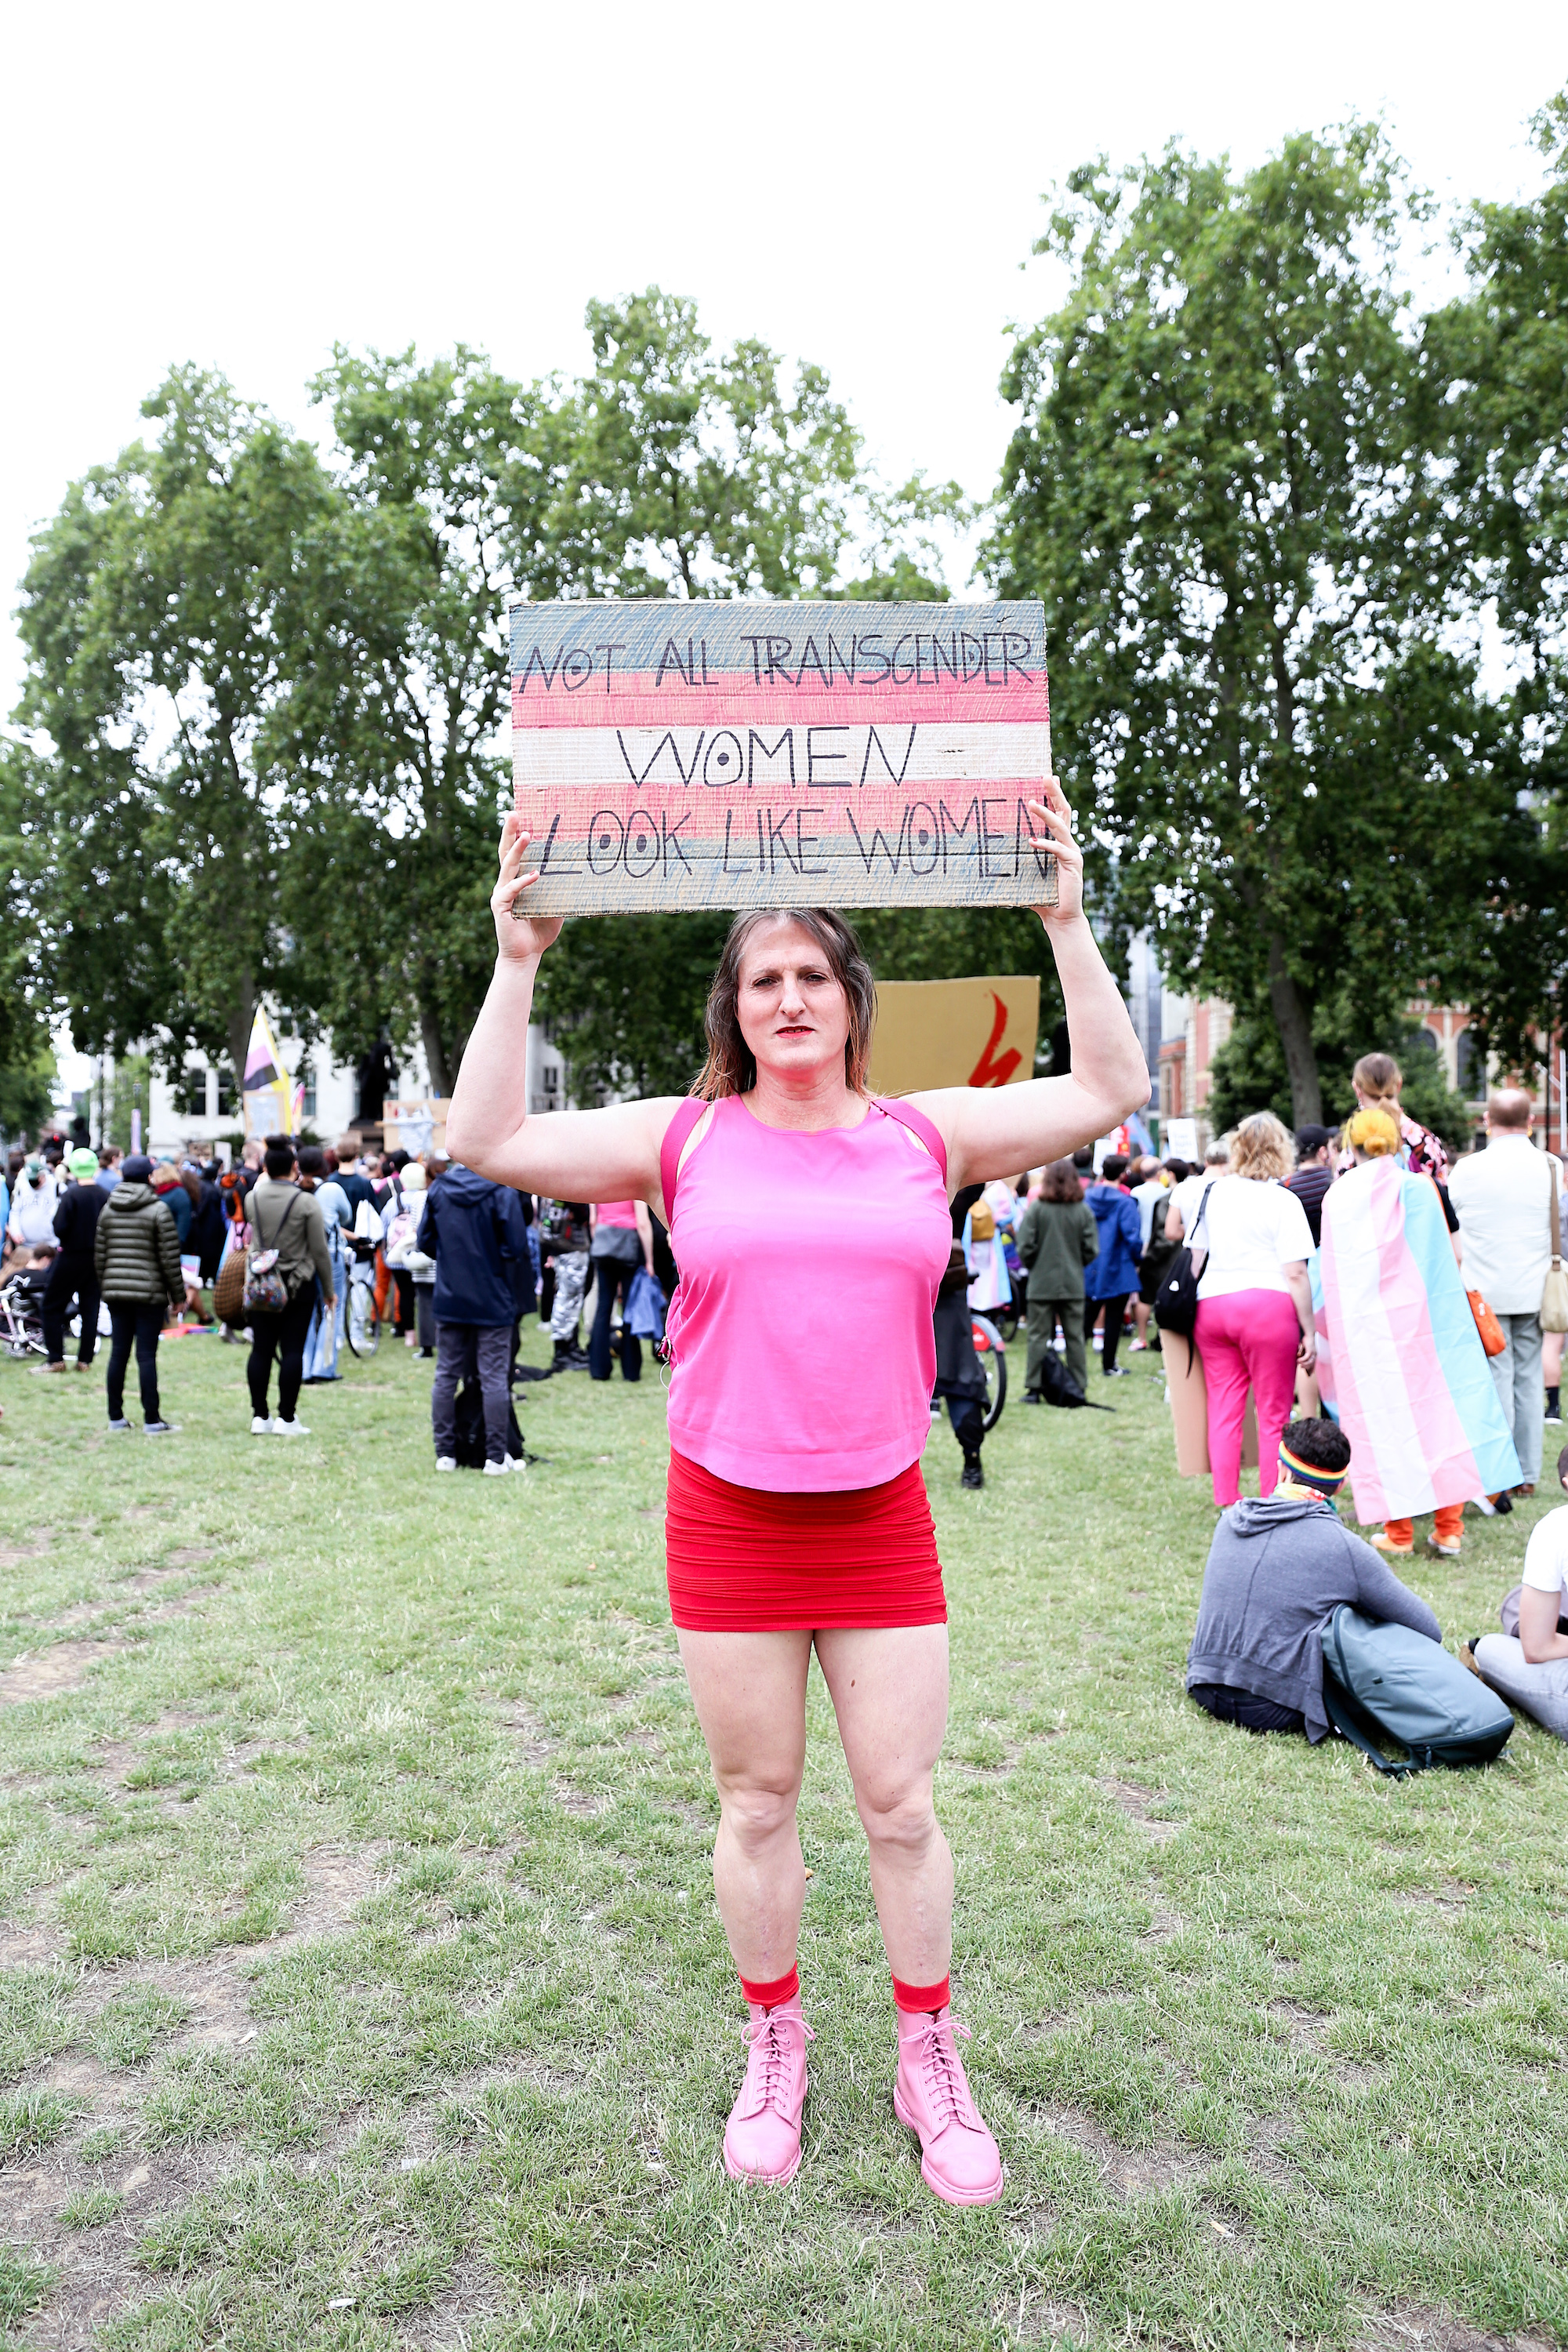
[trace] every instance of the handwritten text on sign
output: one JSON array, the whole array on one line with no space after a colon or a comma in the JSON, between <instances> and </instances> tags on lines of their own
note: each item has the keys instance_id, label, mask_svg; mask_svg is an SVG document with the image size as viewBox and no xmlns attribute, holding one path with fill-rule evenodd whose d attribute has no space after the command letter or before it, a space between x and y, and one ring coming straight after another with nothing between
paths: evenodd
<instances>
[{"instance_id":1,"label":"handwritten text on sign","mask_svg":"<svg viewBox=\"0 0 1568 2352\"><path fill-rule=\"evenodd\" d=\"M1031 845L1028 808L1050 766L1042 607L1038 604L517 604L510 612L515 804L529 818L542 877L519 902L520 914L805 905L1029 905L1055 900L1054 861Z\"/></svg>"}]
</instances>

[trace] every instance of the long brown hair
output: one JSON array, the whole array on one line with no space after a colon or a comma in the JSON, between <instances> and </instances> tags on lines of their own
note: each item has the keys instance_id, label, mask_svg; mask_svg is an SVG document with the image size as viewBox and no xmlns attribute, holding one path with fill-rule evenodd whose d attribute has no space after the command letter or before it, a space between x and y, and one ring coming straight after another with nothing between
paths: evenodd
<instances>
[{"instance_id":1,"label":"long brown hair","mask_svg":"<svg viewBox=\"0 0 1568 2352\"><path fill-rule=\"evenodd\" d=\"M1067 1204L1082 1202L1084 1196L1082 1184L1072 1160L1068 1158L1050 1163L1045 1171L1040 1189L1040 1199L1050 1202Z\"/></svg>"},{"instance_id":2,"label":"long brown hair","mask_svg":"<svg viewBox=\"0 0 1568 2352\"><path fill-rule=\"evenodd\" d=\"M710 985L705 1013L707 1058L691 1092L708 1101L751 1091L757 1080L756 1062L743 1037L737 1015L741 961L754 931L763 924L782 919L795 923L814 939L846 996L849 1025L845 1049L845 1079L852 1091L864 1094L876 1010L875 976L853 929L831 908L755 909L735 917Z\"/></svg>"}]
</instances>

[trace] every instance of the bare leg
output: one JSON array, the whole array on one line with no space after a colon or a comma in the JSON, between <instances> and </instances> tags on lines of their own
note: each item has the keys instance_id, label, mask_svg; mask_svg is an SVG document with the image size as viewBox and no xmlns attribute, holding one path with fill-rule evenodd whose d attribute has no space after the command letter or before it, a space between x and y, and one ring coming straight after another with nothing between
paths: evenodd
<instances>
[{"instance_id":1,"label":"bare leg","mask_svg":"<svg viewBox=\"0 0 1568 2352\"><path fill-rule=\"evenodd\" d=\"M944 1623L917 1627L819 1631L816 1650L831 1694L860 1816L868 1839L872 1885L890 1968L905 1982L927 1986L946 1976L951 1964L953 1872L951 1853L932 1810L932 1776L945 1730L948 1698L948 1638Z\"/></svg>"},{"instance_id":2,"label":"bare leg","mask_svg":"<svg viewBox=\"0 0 1568 2352\"><path fill-rule=\"evenodd\" d=\"M677 1635L693 1703L708 1745L721 1803L721 1822L713 1856L716 1901L740 1975L752 1981L771 1982L786 1976L795 1963L806 1881L795 1819L805 1751L805 1698L812 1638L808 1633L680 1632Z\"/></svg>"}]
</instances>

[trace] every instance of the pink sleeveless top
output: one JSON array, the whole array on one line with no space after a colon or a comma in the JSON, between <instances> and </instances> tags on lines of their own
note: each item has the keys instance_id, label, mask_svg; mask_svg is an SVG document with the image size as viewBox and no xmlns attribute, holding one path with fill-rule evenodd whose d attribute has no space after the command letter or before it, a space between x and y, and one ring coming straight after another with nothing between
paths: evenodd
<instances>
[{"instance_id":1,"label":"pink sleeveless top","mask_svg":"<svg viewBox=\"0 0 1568 2352\"><path fill-rule=\"evenodd\" d=\"M855 1489L879 1484L905 1471L924 1450L935 1370L932 1309L952 1243L941 1134L917 1111L904 1111L909 1126L875 1103L858 1127L805 1133L765 1127L736 1096L719 1100L711 1125L674 1180L674 1165L693 1122L683 1106L666 1145L665 1202L674 1202L669 1236L681 1277L668 1324L672 1365L668 1409L670 1440L677 1452L730 1483L781 1493Z\"/></svg>"}]
</instances>

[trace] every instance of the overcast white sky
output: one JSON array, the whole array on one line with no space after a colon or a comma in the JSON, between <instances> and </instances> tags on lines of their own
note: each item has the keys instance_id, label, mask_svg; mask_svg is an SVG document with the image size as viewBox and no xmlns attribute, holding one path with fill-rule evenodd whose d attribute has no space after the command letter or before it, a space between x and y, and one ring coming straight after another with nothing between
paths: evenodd
<instances>
[{"instance_id":1,"label":"overcast white sky","mask_svg":"<svg viewBox=\"0 0 1568 2352\"><path fill-rule=\"evenodd\" d=\"M1124 161L1173 137L1251 162L1292 130L1380 113L1426 184L1456 202L1537 184L1525 121L1568 77L1568 12L1559 0L1320 0L1312 8L1212 0L1107 7L927 5L926 0L555 6L279 0L248 11L170 0L26 9L12 0L0 31L5 107L0 291L9 359L0 380L5 458L0 483L0 712L13 704L21 666L9 615L31 531L54 509L68 479L137 433L139 402L174 360L212 365L297 425L308 421L303 385L335 341L433 352L465 338L521 376L584 363L584 303L655 282L694 297L717 340L750 331L826 365L887 475L921 466L980 495L992 488L1009 423L995 391L1009 320L1038 315L1051 294L1039 263L1022 272L1049 184L1099 150Z\"/></svg>"}]
</instances>

